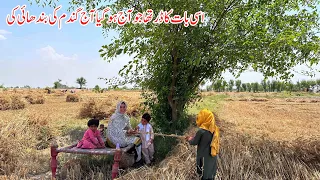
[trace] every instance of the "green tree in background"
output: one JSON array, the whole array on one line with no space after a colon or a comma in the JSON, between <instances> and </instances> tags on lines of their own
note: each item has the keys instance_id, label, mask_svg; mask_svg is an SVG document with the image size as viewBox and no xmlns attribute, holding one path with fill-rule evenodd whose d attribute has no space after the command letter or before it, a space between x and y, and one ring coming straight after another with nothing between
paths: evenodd
<instances>
[{"instance_id":1,"label":"green tree in background","mask_svg":"<svg viewBox=\"0 0 320 180\"><path fill-rule=\"evenodd\" d=\"M62 86L61 81L63 80L59 79L58 80L54 82L54 84L53 88L56 89L60 88Z\"/></svg>"},{"instance_id":2,"label":"green tree in background","mask_svg":"<svg viewBox=\"0 0 320 180\"><path fill-rule=\"evenodd\" d=\"M267 81L266 80L262 80L261 82L261 86L262 86L264 92L267 92L268 90Z\"/></svg>"},{"instance_id":3,"label":"green tree in background","mask_svg":"<svg viewBox=\"0 0 320 180\"><path fill-rule=\"evenodd\" d=\"M223 80L222 85L223 92L224 90L225 92L228 85L227 81Z\"/></svg>"},{"instance_id":4,"label":"green tree in background","mask_svg":"<svg viewBox=\"0 0 320 180\"><path fill-rule=\"evenodd\" d=\"M243 91L247 91L247 84L246 83L242 83L242 87Z\"/></svg>"},{"instance_id":5,"label":"green tree in background","mask_svg":"<svg viewBox=\"0 0 320 180\"><path fill-rule=\"evenodd\" d=\"M79 79L78 77L76 81L77 83L78 85L79 83L80 89L82 89L83 85L84 87L87 82L85 78L81 77Z\"/></svg>"},{"instance_id":6,"label":"green tree in background","mask_svg":"<svg viewBox=\"0 0 320 180\"><path fill-rule=\"evenodd\" d=\"M241 80L236 80L237 93L238 92L240 92L241 88Z\"/></svg>"},{"instance_id":7,"label":"green tree in background","mask_svg":"<svg viewBox=\"0 0 320 180\"><path fill-rule=\"evenodd\" d=\"M228 89L231 93L233 91L234 81L235 80L230 80L228 84Z\"/></svg>"}]
</instances>

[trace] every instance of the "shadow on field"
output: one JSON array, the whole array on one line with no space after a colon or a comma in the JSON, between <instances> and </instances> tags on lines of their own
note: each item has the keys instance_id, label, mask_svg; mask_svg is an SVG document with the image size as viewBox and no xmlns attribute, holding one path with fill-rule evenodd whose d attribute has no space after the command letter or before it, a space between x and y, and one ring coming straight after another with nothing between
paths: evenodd
<instances>
[{"instance_id":1,"label":"shadow on field","mask_svg":"<svg viewBox=\"0 0 320 180\"><path fill-rule=\"evenodd\" d=\"M64 132L64 136L69 136L69 142L67 143L73 143L78 141L81 140L86 130L85 128L79 127L74 127L71 129L69 129Z\"/></svg>"},{"instance_id":2,"label":"shadow on field","mask_svg":"<svg viewBox=\"0 0 320 180\"><path fill-rule=\"evenodd\" d=\"M73 142L79 140L81 140L86 130L86 129L79 127L76 128L71 130L70 130L68 134L70 136L70 140Z\"/></svg>"}]
</instances>

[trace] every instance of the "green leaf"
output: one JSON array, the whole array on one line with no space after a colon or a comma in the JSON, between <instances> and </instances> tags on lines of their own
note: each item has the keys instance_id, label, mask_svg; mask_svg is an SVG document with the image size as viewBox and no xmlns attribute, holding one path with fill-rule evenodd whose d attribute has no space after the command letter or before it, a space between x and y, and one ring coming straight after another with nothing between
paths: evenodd
<instances>
[{"instance_id":1,"label":"green leaf","mask_svg":"<svg viewBox=\"0 0 320 180\"><path fill-rule=\"evenodd\" d=\"M123 49L118 49L116 52L117 55L120 55L122 53Z\"/></svg>"}]
</instances>

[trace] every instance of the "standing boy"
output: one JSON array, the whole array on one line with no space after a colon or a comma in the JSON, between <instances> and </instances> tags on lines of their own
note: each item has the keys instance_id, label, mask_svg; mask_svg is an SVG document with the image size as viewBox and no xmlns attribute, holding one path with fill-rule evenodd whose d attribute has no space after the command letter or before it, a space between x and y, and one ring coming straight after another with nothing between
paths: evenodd
<instances>
[{"instance_id":1,"label":"standing boy","mask_svg":"<svg viewBox=\"0 0 320 180\"><path fill-rule=\"evenodd\" d=\"M140 137L142 141L142 153L144 158L147 165L149 165L152 163L150 162L154 160L153 154L154 156L154 146L153 142L154 138L153 129L150 123L151 117L148 113L144 113L142 117L141 122L136 128L136 130L138 130L140 134Z\"/></svg>"}]
</instances>

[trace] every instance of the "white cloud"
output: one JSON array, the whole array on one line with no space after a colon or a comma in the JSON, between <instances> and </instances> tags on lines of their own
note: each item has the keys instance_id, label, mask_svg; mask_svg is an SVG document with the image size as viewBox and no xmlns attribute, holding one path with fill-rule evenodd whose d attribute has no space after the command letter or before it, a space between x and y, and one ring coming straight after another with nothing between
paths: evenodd
<instances>
[{"instance_id":1,"label":"white cloud","mask_svg":"<svg viewBox=\"0 0 320 180\"><path fill-rule=\"evenodd\" d=\"M22 59L11 61L2 58L0 69L0 84L4 84L6 86L20 86L29 85L32 87L45 87L47 86L52 87L54 82L59 79L61 79L63 84L67 84L69 86L73 86L78 87L76 79L82 76L87 80L87 87L93 87L98 84L101 87L106 87L105 82L98 79L99 77L110 78L118 75L118 71L129 61L133 59L126 55L120 56L110 63L104 61L97 56L90 59L84 59L75 55L69 55L56 51L54 47L50 46L46 46L35 51L37 56L30 60Z\"/></svg>"},{"instance_id":2,"label":"white cloud","mask_svg":"<svg viewBox=\"0 0 320 180\"><path fill-rule=\"evenodd\" d=\"M4 30L0 29L0 34L11 34L11 32Z\"/></svg>"},{"instance_id":3,"label":"white cloud","mask_svg":"<svg viewBox=\"0 0 320 180\"><path fill-rule=\"evenodd\" d=\"M3 35L11 34L11 32L4 30L0 29L0 40L3 40L8 39Z\"/></svg>"},{"instance_id":4,"label":"white cloud","mask_svg":"<svg viewBox=\"0 0 320 180\"><path fill-rule=\"evenodd\" d=\"M57 53L54 48L48 45L48 46L45 47L38 50L38 52L39 52L42 59L58 61L62 61L75 60L77 59L77 55L76 54L72 55L74 56L68 57L62 54Z\"/></svg>"}]
</instances>

